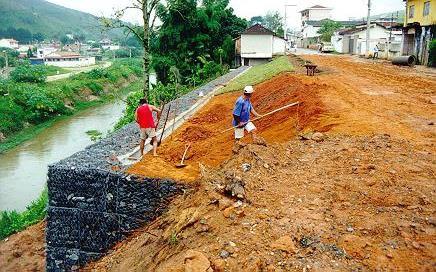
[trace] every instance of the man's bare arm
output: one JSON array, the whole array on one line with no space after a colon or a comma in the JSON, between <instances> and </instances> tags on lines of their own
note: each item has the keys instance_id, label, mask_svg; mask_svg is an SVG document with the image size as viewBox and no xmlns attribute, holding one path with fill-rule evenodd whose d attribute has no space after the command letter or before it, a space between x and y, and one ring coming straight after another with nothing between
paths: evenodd
<instances>
[{"instance_id":1,"label":"man's bare arm","mask_svg":"<svg viewBox=\"0 0 436 272\"><path fill-rule=\"evenodd\" d=\"M149 105L152 111L156 111L157 113L161 113L161 110L158 108L152 105Z\"/></svg>"},{"instance_id":2,"label":"man's bare arm","mask_svg":"<svg viewBox=\"0 0 436 272\"><path fill-rule=\"evenodd\" d=\"M256 117L260 117L263 115L261 115L255 111L254 107L251 107L251 113L255 115Z\"/></svg>"},{"instance_id":3,"label":"man's bare arm","mask_svg":"<svg viewBox=\"0 0 436 272\"><path fill-rule=\"evenodd\" d=\"M135 115L134 113L135 117L135 120L138 124L138 117L137 110L135 110Z\"/></svg>"}]
</instances>

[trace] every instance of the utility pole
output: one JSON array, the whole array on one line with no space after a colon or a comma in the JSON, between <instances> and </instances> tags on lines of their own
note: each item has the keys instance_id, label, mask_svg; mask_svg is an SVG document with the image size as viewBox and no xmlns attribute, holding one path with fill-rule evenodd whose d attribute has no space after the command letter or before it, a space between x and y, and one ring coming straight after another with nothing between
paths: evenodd
<instances>
[{"instance_id":1,"label":"utility pole","mask_svg":"<svg viewBox=\"0 0 436 272\"><path fill-rule=\"evenodd\" d=\"M370 25L371 7L371 0L368 0L368 8L367 23L366 40L366 56L369 56L370 37Z\"/></svg>"},{"instance_id":2,"label":"utility pole","mask_svg":"<svg viewBox=\"0 0 436 272\"><path fill-rule=\"evenodd\" d=\"M284 9L284 33L283 37L285 41L284 52L285 56L286 54L286 48L287 32L287 7L293 6L293 7L297 5L285 4Z\"/></svg>"},{"instance_id":3,"label":"utility pole","mask_svg":"<svg viewBox=\"0 0 436 272\"><path fill-rule=\"evenodd\" d=\"M391 44L392 34L393 21L394 17L393 13L392 12L391 18L390 29L389 38L387 46L387 59L389 59L390 51Z\"/></svg>"}]
</instances>

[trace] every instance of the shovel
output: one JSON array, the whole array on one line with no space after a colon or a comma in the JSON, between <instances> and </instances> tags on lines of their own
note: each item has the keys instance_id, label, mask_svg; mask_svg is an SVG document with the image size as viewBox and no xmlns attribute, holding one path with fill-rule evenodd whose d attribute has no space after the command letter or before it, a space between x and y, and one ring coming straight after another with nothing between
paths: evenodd
<instances>
[{"instance_id":1,"label":"shovel","mask_svg":"<svg viewBox=\"0 0 436 272\"><path fill-rule=\"evenodd\" d=\"M176 168L183 168L187 166L188 165L184 164L184 160L187 152L191 144L190 143L186 145L184 153L182 157L181 163L176 165Z\"/></svg>"}]
</instances>

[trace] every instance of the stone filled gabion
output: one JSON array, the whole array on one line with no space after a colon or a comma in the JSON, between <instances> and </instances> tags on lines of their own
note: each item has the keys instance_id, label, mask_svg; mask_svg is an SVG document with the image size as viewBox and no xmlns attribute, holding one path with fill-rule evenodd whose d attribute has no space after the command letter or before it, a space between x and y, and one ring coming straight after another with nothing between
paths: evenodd
<instances>
[{"instance_id":1,"label":"stone filled gabion","mask_svg":"<svg viewBox=\"0 0 436 272\"><path fill-rule=\"evenodd\" d=\"M122 172L123 168L116 158L130 151L138 144L139 134L137 125L132 123L124 127L98 142L55 164L49 166L47 183L49 200L46 234L46 271L75 271L88 262L99 258L118 241L122 239L130 232L160 215L167 208L167 199L179 191L175 183L171 180L129 176ZM187 110L198 101L200 92L206 95L221 85L243 72L248 67L241 67L171 102L171 117Z\"/></svg>"},{"instance_id":2,"label":"stone filled gabion","mask_svg":"<svg viewBox=\"0 0 436 272\"><path fill-rule=\"evenodd\" d=\"M141 178L97 169L75 168L68 168L61 165L51 165L49 169L48 179L49 197L49 205L47 219L46 239L47 247L47 271L64 271L75 270L89 261L100 257L118 241L122 239L130 232L160 215L167 208L165 199L178 192L175 183L169 180L159 179Z\"/></svg>"}]
</instances>

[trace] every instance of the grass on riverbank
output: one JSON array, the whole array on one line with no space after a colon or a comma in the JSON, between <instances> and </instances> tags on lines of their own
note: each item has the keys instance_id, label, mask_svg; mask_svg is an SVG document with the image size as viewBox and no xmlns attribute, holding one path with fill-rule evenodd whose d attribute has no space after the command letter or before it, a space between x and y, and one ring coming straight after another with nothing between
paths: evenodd
<instances>
[{"instance_id":1,"label":"grass on riverbank","mask_svg":"<svg viewBox=\"0 0 436 272\"><path fill-rule=\"evenodd\" d=\"M0 153L12 148L34 137L63 117L73 114L83 109L88 108L109 101L120 94L120 89L124 89L125 84L140 77L142 73L141 60L131 59L126 60L118 60L110 67L105 69L99 68L94 69L89 72L78 74L66 79L42 84L24 83L16 83L9 81L0 81L0 137L7 137L0 144Z\"/></svg>"},{"instance_id":2,"label":"grass on riverbank","mask_svg":"<svg viewBox=\"0 0 436 272\"><path fill-rule=\"evenodd\" d=\"M23 212L19 213L15 211L4 211L0 213L0 239L4 239L10 235L23 230L29 226L34 224L45 218L47 211L48 198L47 189L44 189L39 198L31 203Z\"/></svg>"},{"instance_id":3,"label":"grass on riverbank","mask_svg":"<svg viewBox=\"0 0 436 272\"><path fill-rule=\"evenodd\" d=\"M272 60L272 61L265 64L254 66L247 71L239 77L233 80L225 87L219 93L233 92L232 91L242 90L245 86L250 85L255 85L271 78L278 74L284 72L293 71L293 67L288 57L289 56L282 56Z\"/></svg>"},{"instance_id":4,"label":"grass on riverbank","mask_svg":"<svg viewBox=\"0 0 436 272\"><path fill-rule=\"evenodd\" d=\"M51 76L56 75L70 73L71 71L71 70L64 68L52 66L47 65L46 67L45 65L45 71L46 69L47 76Z\"/></svg>"},{"instance_id":5,"label":"grass on riverbank","mask_svg":"<svg viewBox=\"0 0 436 272\"><path fill-rule=\"evenodd\" d=\"M47 121L40 124L34 125L24 129L17 133L10 136L4 141L0 143L0 154L19 145L24 142L32 139L38 135L46 129L50 127L57 122L65 119L70 118L83 110L101 105L109 102L117 98L113 95L106 95L108 96L101 97L101 99L90 101L77 101L74 110L70 114L66 115L57 116ZM125 87L121 88L119 91L119 96L124 96L129 93L135 88L138 88L142 82L139 78L138 80L134 81Z\"/></svg>"}]
</instances>

